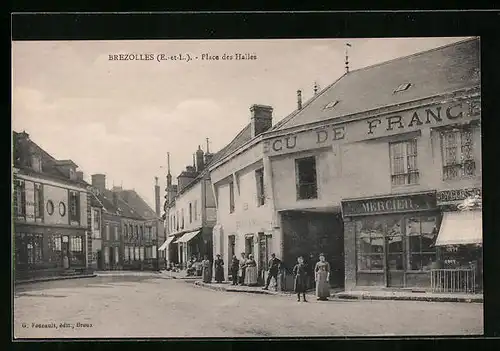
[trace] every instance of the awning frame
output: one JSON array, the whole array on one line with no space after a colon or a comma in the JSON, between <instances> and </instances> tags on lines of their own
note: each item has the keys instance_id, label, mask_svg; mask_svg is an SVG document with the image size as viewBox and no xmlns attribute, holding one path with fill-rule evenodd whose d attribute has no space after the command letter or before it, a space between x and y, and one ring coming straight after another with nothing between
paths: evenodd
<instances>
[{"instance_id":1,"label":"awning frame","mask_svg":"<svg viewBox=\"0 0 500 351\"><path fill-rule=\"evenodd\" d=\"M476 245L482 243L482 212L477 210L465 210L467 211L445 212L443 217L438 235L434 246ZM461 223L455 223L452 221L461 221ZM461 228L461 230L456 230L457 226Z\"/></svg>"}]
</instances>

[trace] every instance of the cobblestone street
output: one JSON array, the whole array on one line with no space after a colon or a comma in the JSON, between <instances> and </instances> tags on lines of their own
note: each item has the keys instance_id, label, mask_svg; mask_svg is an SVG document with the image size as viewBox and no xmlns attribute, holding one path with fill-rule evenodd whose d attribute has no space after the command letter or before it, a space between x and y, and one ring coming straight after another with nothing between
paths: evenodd
<instances>
[{"instance_id":1,"label":"cobblestone street","mask_svg":"<svg viewBox=\"0 0 500 351\"><path fill-rule=\"evenodd\" d=\"M483 305L475 303L459 303L400 301L368 301L344 300L297 302L294 296L279 296L213 291L180 280L156 279L149 277L124 277L102 277L48 282L16 286L14 302L14 337L20 338L136 337L258 337L291 336L431 335L479 335L483 333Z\"/></svg>"}]
</instances>

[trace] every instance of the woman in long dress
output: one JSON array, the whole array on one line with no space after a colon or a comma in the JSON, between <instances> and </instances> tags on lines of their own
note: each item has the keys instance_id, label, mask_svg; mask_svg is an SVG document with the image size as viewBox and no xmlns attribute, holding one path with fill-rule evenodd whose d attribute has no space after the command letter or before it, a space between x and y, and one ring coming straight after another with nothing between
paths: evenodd
<instances>
[{"instance_id":1,"label":"woman in long dress","mask_svg":"<svg viewBox=\"0 0 500 351\"><path fill-rule=\"evenodd\" d=\"M252 286L258 285L257 284L257 277L258 279L257 266L256 262L254 259L252 254L249 254L247 262L246 260L245 268L246 266L245 273L245 285Z\"/></svg>"},{"instance_id":2,"label":"woman in long dress","mask_svg":"<svg viewBox=\"0 0 500 351\"><path fill-rule=\"evenodd\" d=\"M206 256L205 254L204 259L202 262L202 279L204 283L210 283L212 279L212 269L210 260L209 260L207 254Z\"/></svg>"},{"instance_id":3,"label":"woman in long dress","mask_svg":"<svg viewBox=\"0 0 500 351\"><path fill-rule=\"evenodd\" d=\"M320 254L319 259L321 260L316 263L315 270L316 291L316 295L318 300L327 300L330 295L330 288L329 284L330 272L330 265L326 260L324 254Z\"/></svg>"},{"instance_id":4,"label":"woman in long dress","mask_svg":"<svg viewBox=\"0 0 500 351\"><path fill-rule=\"evenodd\" d=\"M300 302L300 295L302 294L304 302L307 302L305 294L306 292L308 280L307 279L307 267L304 263L303 257L297 257L298 264L295 265L293 269L294 281L294 290L297 295L297 301Z\"/></svg>"},{"instance_id":5,"label":"woman in long dress","mask_svg":"<svg viewBox=\"0 0 500 351\"><path fill-rule=\"evenodd\" d=\"M224 262L221 258L220 254L217 254L216 256L216 260L214 261L215 273L215 281L218 283L222 283L223 280L224 282Z\"/></svg>"},{"instance_id":6,"label":"woman in long dress","mask_svg":"<svg viewBox=\"0 0 500 351\"><path fill-rule=\"evenodd\" d=\"M246 262L246 255L245 253L241 253L241 258L239 262L239 269L238 273L239 283L240 285L244 285L245 284L245 280Z\"/></svg>"}]
</instances>

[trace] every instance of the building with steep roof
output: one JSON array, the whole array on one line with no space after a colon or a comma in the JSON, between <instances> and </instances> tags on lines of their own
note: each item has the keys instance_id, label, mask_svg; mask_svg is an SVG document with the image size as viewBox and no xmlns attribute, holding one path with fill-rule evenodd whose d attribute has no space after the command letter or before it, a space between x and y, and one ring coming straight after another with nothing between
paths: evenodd
<instances>
[{"instance_id":1,"label":"building with steep roof","mask_svg":"<svg viewBox=\"0 0 500 351\"><path fill-rule=\"evenodd\" d=\"M239 258L242 253L253 254L257 263L259 281L264 282L268 262L272 253L279 250L280 240L280 234L274 213L274 200L269 162L269 158L264 156L263 147L263 134L272 128L273 108L265 105L251 105L250 110L250 122L235 140L225 148L225 152L220 155L210 166L210 176L217 206L217 224L213 230L214 253L221 255L225 262L230 262L234 254ZM227 264L225 274L229 277L231 273L229 264Z\"/></svg>"},{"instance_id":2,"label":"building with steep roof","mask_svg":"<svg viewBox=\"0 0 500 351\"><path fill-rule=\"evenodd\" d=\"M155 213L135 190L125 190L120 187L114 187L110 190L106 188L106 176L102 174L93 174L92 179L92 193L95 201L102 206L102 224L101 235L92 237L95 243L93 262L99 269L106 270L137 269L158 269L158 241L164 239L161 235L161 217Z\"/></svg>"},{"instance_id":3,"label":"building with steep roof","mask_svg":"<svg viewBox=\"0 0 500 351\"><path fill-rule=\"evenodd\" d=\"M217 220L216 204L209 171L210 166L246 142L250 139L250 125L246 125L232 141L217 153L210 153L208 147L208 140L206 153L199 146L193 157L193 166L187 166L185 170L181 172L177 178L177 184L173 184L169 166L167 177L167 183L164 208L165 212L165 230L168 237L160 249L166 251L167 262L184 267L192 256L202 257L206 255L211 259L214 251L213 230Z\"/></svg>"},{"instance_id":4,"label":"building with steep roof","mask_svg":"<svg viewBox=\"0 0 500 351\"><path fill-rule=\"evenodd\" d=\"M441 283L432 276L439 266L454 259L442 258L450 253L438 247L443 240L448 245L463 243L476 245L481 241L481 216L479 211L467 216L456 211L458 202L470 195L481 193L481 164L479 39L474 38L348 72L298 108L265 133L263 151L269 162L276 215L280 234L280 255L289 268L299 255L316 258L320 252L325 253L331 266L330 285L351 289L371 287L433 289ZM480 261L480 251L472 248L471 261ZM289 272L283 283L289 289L293 284Z\"/></svg>"},{"instance_id":5,"label":"building with steep roof","mask_svg":"<svg viewBox=\"0 0 500 351\"><path fill-rule=\"evenodd\" d=\"M91 207L88 183L83 180L83 173L77 170L77 166L72 160L57 160L35 143L26 132L17 133L13 131L13 210L12 214L14 238L14 251L15 255L14 268L16 279L23 279L65 274L77 274L86 272L92 249L92 242L89 234Z\"/></svg>"}]
</instances>

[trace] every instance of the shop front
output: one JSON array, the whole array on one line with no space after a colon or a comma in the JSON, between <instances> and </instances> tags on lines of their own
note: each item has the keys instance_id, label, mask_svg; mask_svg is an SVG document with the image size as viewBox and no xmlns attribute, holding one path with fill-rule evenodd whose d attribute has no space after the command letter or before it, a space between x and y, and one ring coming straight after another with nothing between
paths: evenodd
<instances>
[{"instance_id":1,"label":"shop front","mask_svg":"<svg viewBox=\"0 0 500 351\"><path fill-rule=\"evenodd\" d=\"M87 265L86 258L86 244L87 234L85 229L79 229L23 224L15 224L15 240L14 244L15 260L15 275L16 279L25 279L46 276L58 275L65 271L84 271Z\"/></svg>"},{"instance_id":2,"label":"shop front","mask_svg":"<svg viewBox=\"0 0 500 351\"><path fill-rule=\"evenodd\" d=\"M436 266L438 257L435 244L441 220L441 216L436 204L436 197L435 192L425 192L412 194L380 196L376 198L348 199L342 201L342 212L344 220L345 278L346 290L358 287L391 288L412 288L427 289L431 287L431 269Z\"/></svg>"},{"instance_id":3,"label":"shop front","mask_svg":"<svg viewBox=\"0 0 500 351\"><path fill-rule=\"evenodd\" d=\"M467 293L476 293L482 291L483 254L482 249L482 223L481 188L468 188L437 191L437 203L443 213L443 217L436 245L439 251L439 264L432 272L432 290L436 292Z\"/></svg>"}]
</instances>

